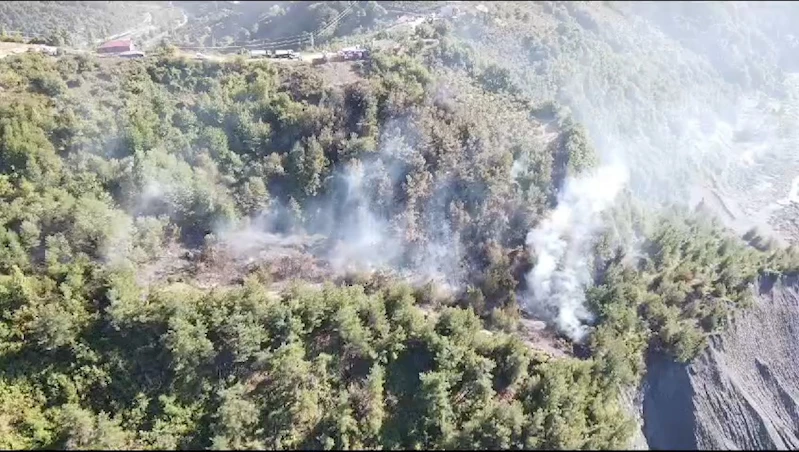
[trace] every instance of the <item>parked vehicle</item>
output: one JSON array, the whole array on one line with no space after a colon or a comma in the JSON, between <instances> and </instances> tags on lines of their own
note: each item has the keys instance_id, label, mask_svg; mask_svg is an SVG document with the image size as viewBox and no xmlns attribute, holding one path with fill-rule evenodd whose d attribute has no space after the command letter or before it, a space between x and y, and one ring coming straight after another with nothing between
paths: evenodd
<instances>
[{"instance_id":1,"label":"parked vehicle","mask_svg":"<svg viewBox=\"0 0 799 452\"><path fill-rule=\"evenodd\" d=\"M278 59L291 59L296 60L300 59L300 55L293 50L275 50L272 57Z\"/></svg>"},{"instance_id":2,"label":"parked vehicle","mask_svg":"<svg viewBox=\"0 0 799 452\"><path fill-rule=\"evenodd\" d=\"M341 49L338 53L339 57L340 57L344 60L358 60L365 59L369 58L369 51L366 49L354 47L350 48Z\"/></svg>"}]
</instances>

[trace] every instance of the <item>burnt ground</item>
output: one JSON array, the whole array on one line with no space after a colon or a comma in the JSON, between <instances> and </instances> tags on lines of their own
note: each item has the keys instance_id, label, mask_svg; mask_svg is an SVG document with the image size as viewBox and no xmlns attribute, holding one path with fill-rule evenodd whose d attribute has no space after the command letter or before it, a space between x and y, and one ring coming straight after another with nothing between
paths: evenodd
<instances>
[{"instance_id":1,"label":"burnt ground","mask_svg":"<svg viewBox=\"0 0 799 452\"><path fill-rule=\"evenodd\" d=\"M432 281L410 275L400 275L390 271L380 270L351 271L334 268L324 257L327 250L335 245L322 236L304 235L283 235L263 233L244 232L233 234L208 247L191 249L174 242L164 247L160 256L148 263L138 267L137 275L139 284L148 289L166 284L182 282L204 289L237 285L250 276L268 284L273 293L279 294L297 280L316 287L328 281L338 284L364 284L368 286L398 278L417 286L433 283L436 294L433 298L440 299L452 298L455 294L451 287L437 285ZM522 315L515 332L529 347L555 358L573 355L572 344L541 321ZM432 302L418 306L427 317L435 319L444 303Z\"/></svg>"},{"instance_id":2,"label":"burnt ground","mask_svg":"<svg viewBox=\"0 0 799 452\"><path fill-rule=\"evenodd\" d=\"M145 287L153 286L165 282L190 281L199 287L208 288L238 284L251 274L266 282L279 282L299 279L310 282L320 282L333 276L329 266L312 251L311 246L320 244L322 237L296 236L287 237L270 234L261 234L249 236L236 235L204 248L190 248L174 242L165 247L161 255L148 264L141 266L138 272L138 282Z\"/></svg>"}]
</instances>

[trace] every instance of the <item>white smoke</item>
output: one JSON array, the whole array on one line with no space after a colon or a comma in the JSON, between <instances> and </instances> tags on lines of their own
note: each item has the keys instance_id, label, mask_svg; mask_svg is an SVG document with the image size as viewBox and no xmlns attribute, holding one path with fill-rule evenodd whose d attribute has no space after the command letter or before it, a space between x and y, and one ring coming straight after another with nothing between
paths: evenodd
<instances>
[{"instance_id":1,"label":"white smoke","mask_svg":"<svg viewBox=\"0 0 799 452\"><path fill-rule=\"evenodd\" d=\"M528 232L527 245L533 248L538 256L536 265L527 276L527 283L532 293L526 303L525 309L555 323L558 328L576 342L580 342L586 334L586 322L592 320L592 316L585 306L584 288L590 283L591 275L589 264L591 253L591 239L601 225L600 213L611 207L616 197L628 180L628 174L623 167L616 165L605 165L583 177L567 180L556 209L535 229Z\"/></svg>"},{"instance_id":2,"label":"white smoke","mask_svg":"<svg viewBox=\"0 0 799 452\"><path fill-rule=\"evenodd\" d=\"M347 218L338 226L342 231L339 241L329 254L328 259L333 267L340 271L353 270L373 270L388 266L401 255L402 247L399 238L392 231L389 222L373 213L368 191L373 187L371 178L375 173L376 165L365 165L357 160L347 165L342 176L346 184L346 195L344 202L348 212Z\"/></svg>"}]
</instances>

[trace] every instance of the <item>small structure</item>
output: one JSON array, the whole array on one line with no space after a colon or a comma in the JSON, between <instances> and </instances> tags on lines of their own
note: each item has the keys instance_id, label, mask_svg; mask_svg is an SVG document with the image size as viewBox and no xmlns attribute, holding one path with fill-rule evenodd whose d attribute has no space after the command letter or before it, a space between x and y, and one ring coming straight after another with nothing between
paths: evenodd
<instances>
[{"instance_id":1,"label":"small structure","mask_svg":"<svg viewBox=\"0 0 799 452\"><path fill-rule=\"evenodd\" d=\"M114 40L105 43L98 48L97 51L100 54L117 54L125 52L129 52L136 51L132 40Z\"/></svg>"},{"instance_id":2,"label":"small structure","mask_svg":"<svg viewBox=\"0 0 799 452\"><path fill-rule=\"evenodd\" d=\"M338 56L345 60L356 60L365 59L369 58L369 51L363 48L357 47L348 47L350 48L345 48L338 51Z\"/></svg>"}]
</instances>

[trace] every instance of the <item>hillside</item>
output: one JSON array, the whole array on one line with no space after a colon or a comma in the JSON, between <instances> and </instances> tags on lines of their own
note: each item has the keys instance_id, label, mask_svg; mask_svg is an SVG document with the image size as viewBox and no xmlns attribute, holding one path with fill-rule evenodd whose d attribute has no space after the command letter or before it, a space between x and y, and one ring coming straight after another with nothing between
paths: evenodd
<instances>
[{"instance_id":1,"label":"hillside","mask_svg":"<svg viewBox=\"0 0 799 452\"><path fill-rule=\"evenodd\" d=\"M217 2L217 4L185 1L175 3L187 12L189 19L188 25L172 37L176 43L183 45L223 46L232 44L263 43L263 47L291 48L295 49L310 46L311 42L309 34L313 32L316 46L335 36L344 36L380 25L396 17L397 2L379 2L371 1L349 2L345 1L321 2L278 1L272 2Z\"/></svg>"},{"instance_id":2,"label":"hillside","mask_svg":"<svg viewBox=\"0 0 799 452\"><path fill-rule=\"evenodd\" d=\"M91 48L107 39L141 27L145 23L151 22L162 25L167 23L172 12L167 12L166 2L91 2L81 1L71 2L10 1L0 4L0 23L3 27L4 35L16 35L48 41L53 45L64 45L77 48L87 47Z\"/></svg>"},{"instance_id":3,"label":"hillside","mask_svg":"<svg viewBox=\"0 0 799 452\"><path fill-rule=\"evenodd\" d=\"M21 54L0 61L0 448L161 449L240 448L623 449L636 434L636 390L641 388L643 433L650 446L790 446L790 437L776 433L791 421L791 403L774 395L790 391L790 334L779 334L786 346L758 364L747 345L764 322L791 331L791 288L752 292L757 283L799 273L799 252L737 225L757 199L749 181L767 172L776 191L790 174L792 82L777 46L785 27L763 34L775 51L747 64L748 78L713 58L694 28L654 21L653 5L632 8L607 2L463 3L415 27L379 33L383 41L366 60L320 64L227 57L212 61L186 58L167 45L137 60L68 55ZM175 3L190 16L179 32L189 41L252 39L229 34L245 21L300 27L321 2ZM756 413L719 420L720 401L727 401ZM328 43L372 27L359 21L330 34ZM275 6L304 20L265 18L254 13ZM670 408L695 413L696 422L673 426ZM696 15L724 22L736 17L712 9ZM764 24L750 17L736 26L752 31ZM414 10L419 2L391 2L396 9ZM376 2L357 2L362 11L376 11ZM769 217L776 234L787 229ZM732 56L740 46L719 45Z\"/></svg>"},{"instance_id":4,"label":"hillside","mask_svg":"<svg viewBox=\"0 0 799 452\"><path fill-rule=\"evenodd\" d=\"M705 183L713 176L735 196L752 187L743 177L770 181L758 188L764 197L784 198L792 182L781 170L797 166L787 148L796 141L787 124L793 116L792 85L788 83L793 41L782 20L797 14L795 7L786 3L769 5L708 3L679 12L680 4L584 2L493 3L483 13L466 7L474 4L465 1L461 15L453 22L455 35L468 49L468 63L475 72L489 70L503 75L510 89L523 91L534 99L555 99L568 108L591 134L594 145L605 161L623 161L632 170L631 181L637 195L654 202L685 202L694 186ZM751 207L746 213L753 216L762 213ZM708 27L714 34L697 37ZM731 65L746 73L731 74ZM745 58L746 65L730 63ZM680 14L692 16L690 21L681 19ZM781 21L771 20L779 14Z\"/></svg>"},{"instance_id":5,"label":"hillside","mask_svg":"<svg viewBox=\"0 0 799 452\"><path fill-rule=\"evenodd\" d=\"M101 62L80 55L55 59L32 53L3 59L0 82L6 102L2 112L3 189L2 332L4 447L203 447L246 444L276 447L355 447L373 445L516 445L623 444L625 423L595 363L573 359L551 363L515 338L499 332L479 340L482 318L511 329L517 313L511 246L525 237L509 225L531 222L552 203L551 176L541 174L519 189L510 177L515 149L525 149L560 177L552 162L568 167L571 150L560 147L522 107L497 101L476 87L449 97L426 69L410 56L381 55L360 70L363 75L350 85L327 88L313 68L189 62L177 58ZM433 284L412 291L390 280L359 276L367 291L356 287L271 291L270 282L304 275L263 261L230 272L216 246L248 230L253 234L315 232L328 237L319 254L333 269L322 280L377 266L457 283L468 277L477 287L436 297ZM169 266L184 256L164 254L171 242L195 254L202 265L185 277L169 269L137 282L135 270L165 258ZM308 393L278 389L269 369L295 374L308 367ZM568 426L587 433L561 432L565 419L541 422L561 405L585 414L585 423ZM439 303L437 321L422 322L414 304ZM213 292L202 281L203 268L235 279L218 281ZM253 417L239 422L225 417L228 410L239 413L243 402ZM564 379L578 381L586 392L563 391ZM345 411L368 424L343 426ZM262 415L274 419L269 432L258 426ZM530 132L513 136L508 128L521 124ZM491 433L497 423L509 425L506 434ZM440 421L433 413L441 408L453 413ZM225 247L224 251L245 255L246 248ZM252 320L246 329L234 311ZM416 390L419 383L430 387L430 396ZM331 376L320 388L321 368ZM507 349L507 364L494 349ZM562 137L580 133L570 125ZM429 414L411 415L410 406ZM439 89L439 99L424 94Z\"/></svg>"},{"instance_id":6,"label":"hillside","mask_svg":"<svg viewBox=\"0 0 799 452\"><path fill-rule=\"evenodd\" d=\"M686 367L667 362L652 362L644 399L644 430L650 446L655 449L713 449L786 450L796 448L799 443L796 432L798 400L796 357L795 330L799 317L796 280L775 281L766 279L761 282L758 297L753 309L736 317L729 329L712 343L711 347L692 364Z\"/></svg>"}]
</instances>

